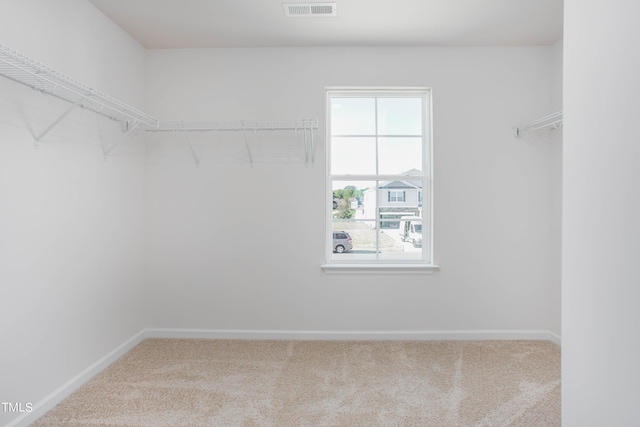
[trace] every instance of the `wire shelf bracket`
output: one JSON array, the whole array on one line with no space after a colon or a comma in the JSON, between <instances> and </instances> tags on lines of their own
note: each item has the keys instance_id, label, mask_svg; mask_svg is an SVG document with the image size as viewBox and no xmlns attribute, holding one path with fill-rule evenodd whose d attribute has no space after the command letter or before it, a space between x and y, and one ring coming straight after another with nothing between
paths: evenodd
<instances>
[{"instance_id":1,"label":"wire shelf bracket","mask_svg":"<svg viewBox=\"0 0 640 427\"><path fill-rule=\"evenodd\" d=\"M563 111L557 112L534 121L522 126L514 127L514 136L519 137L532 132L543 129L560 129L563 125Z\"/></svg>"},{"instance_id":2,"label":"wire shelf bracket","mask_svg":"<svg viewBox=\"0 0 640 427\"><path fill-rule=\"evenodd\" d=\"M190 138L189 139L189 134L187 131L183 130L185 136L188 144L196 163L196 165L198 168L200 164L200 160L199 157L196 152Z\"/></svg>"},{"instance_id":3,"label":"wire shelf bracket","mask_svg":"<svg viewBox=\"0 0 640 427\"><path fill-rule=\"evenodd\" d=\"M102 143L103 152L104 160L106 161L108 155L118 146L133 132L140 127L140 121L131 122L127 121L122 123L122 130L123 134L122 134L121 138L108 148L105 148L104 143Z\"/></svg>"},{"instance_id":4,"label":"wire shelf bracket","mask_svg":"<svg viewBox=\"0 0 640 427\"><path fill-rule=\"evenodd\" d=\"M67 102L71 104L65 111L38 135L34 137L36 146L40 140L69 114L78 107L90 110L98 114L122 123L124 129L132 130L142 124L149 128L158 127L158 120L147 114L91 87L57 71L21 53L0 44L0 75ZM126 131L126 135L131 133Z\"/></svg>"}]
</instances>

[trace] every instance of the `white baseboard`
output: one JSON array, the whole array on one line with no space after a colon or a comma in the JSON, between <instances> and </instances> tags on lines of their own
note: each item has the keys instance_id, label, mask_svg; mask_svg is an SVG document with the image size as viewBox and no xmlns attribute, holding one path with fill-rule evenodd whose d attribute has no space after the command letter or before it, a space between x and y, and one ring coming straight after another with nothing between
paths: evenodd
<instances>
[{"instance_id":1,"label":"white baseboard","mask_svg":"<svg viewBox=\"0 0 640 427\"><path fill-rule=\"evenodd\" d=\"M560 345L562 339L552 332L543 330L465 330L443 331L313 331L291 330L251 330L199 329L150 328L147 331L147 338L215 339L309 340L548 340Z\"/></svg>"},{"instance_id":2,"label":"white baseboard","mask_svg":"<svg viewBox=\"0 0 640 427\"><path fill-rule=\"evenodd\" d=\"M549 331L545 332L548 334L548 340L553 342L559 346L563 345L562 344L561 341L561 336L553 332Z\"/></svg>"},{"instance_id":3,"label":"white baseboard","mask_svg":"<svg viewBox=\"0 0 640 427\"><path fill-rule=\"evenodd\" d=\"M89 380L145 339L150 338L205 339L247 339L270 340L352 340L356 341L371 340L415 340L419 341L436 340L549 340L561 346L561 337L551 331L537 330L467 330L445 331L313 331L291 330L244 330L210 329L146 328L141 331L58 388L33 406L32 412L22 414L4 427L26 427L50 410Z\"/></svg>"},{"instance_id":4,"label":"white baseboard","mask_svg":"<svg viewBox=\"0 0 640 427\"><path fill-rule=\"evenodd\" d=\"M135 335L100 359L59 387L40 401L34 404L31 412L21 414L21 415L4 426L6 427L25 427L34 422L83 385L89 380L114 362L146 338L146 328Z\"/></svg>"}]
</instances>

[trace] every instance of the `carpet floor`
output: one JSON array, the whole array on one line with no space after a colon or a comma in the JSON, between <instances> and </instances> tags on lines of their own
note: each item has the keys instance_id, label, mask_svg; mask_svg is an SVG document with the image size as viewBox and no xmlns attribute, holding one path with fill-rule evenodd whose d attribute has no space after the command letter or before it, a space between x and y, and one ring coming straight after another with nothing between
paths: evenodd
<instances>
[{"instance_id":1,"label":"carpet floor","mask_svg":"<svg viewBox=\"0 0 640 427\"><path fill-rule=\"evenodd\" d=\"M543 341L277 341L148 339L138 345L38 420L32 425L46 427L71 426L169 427L232 426L254 427L271 426L469 426L478 427L517 426L560 427L560 348L551 342Z\"/></svg>"}]
</instances>

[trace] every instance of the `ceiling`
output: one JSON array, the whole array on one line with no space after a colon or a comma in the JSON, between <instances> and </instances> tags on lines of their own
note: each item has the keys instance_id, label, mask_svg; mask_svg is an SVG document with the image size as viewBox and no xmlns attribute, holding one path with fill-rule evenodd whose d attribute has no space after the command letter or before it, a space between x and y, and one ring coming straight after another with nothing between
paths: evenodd
<instances>
[{"instance_id":1,"label":"ceiling","mask_svg":"<svg viewBox=\"0 0 640 427\"><path fill-rule=\"evenodd\" d=\"M522 46L551 45L562 38L563 14L563 0L337 0L337 17L285 18L281 0L88 0L96 7L145 47L149 49L182 48L331 46Z\"/></svg>"}]
</instances>

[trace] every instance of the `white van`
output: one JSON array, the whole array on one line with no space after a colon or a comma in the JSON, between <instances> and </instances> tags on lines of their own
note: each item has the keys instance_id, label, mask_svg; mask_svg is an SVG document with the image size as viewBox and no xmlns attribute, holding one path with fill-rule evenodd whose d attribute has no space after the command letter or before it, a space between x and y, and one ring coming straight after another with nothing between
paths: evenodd
<instances>
[{"instance_id":1,"label":"white van","mask_svg":"<svg viewBox=\"0 0 640 427\"><path fill-rule=\"evenodd\" d=\"M422 247L422 218L418 217L401 217L400 222L399 233L402 241L407 242L411 242L414 247Z\"/></svg>"}]
</instances>

